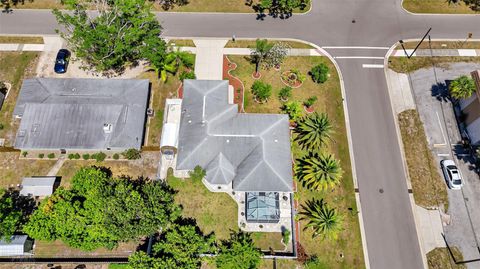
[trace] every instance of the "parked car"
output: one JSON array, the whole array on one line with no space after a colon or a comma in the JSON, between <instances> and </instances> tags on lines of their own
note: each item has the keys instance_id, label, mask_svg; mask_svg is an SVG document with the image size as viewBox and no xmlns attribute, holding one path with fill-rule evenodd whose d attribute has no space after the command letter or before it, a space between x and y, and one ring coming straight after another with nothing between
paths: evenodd
<instances>
[{"instance_id":1,"label":"parked car","mask_svg":"<svg viewBox=\"0 0 480 269\"><path fill-rule=\"evenodd\" d=\"M455 164L453 160L442 160L441 163L441 167L445 178L447 182L450 189L459 189L463 186L463 182L462 177L460 171Z\"/></svg>"},{"instance_id":2,"label":"parked car","mask_svg":"<svg viewBox=\"0 0 480 269\"><path fill-rule=\"evenodd\" d=\"M64 49L60 49L58 52L56 57L54 69L55 73L57 73L61 74L66 72L67 70L68 62L69 64L70 53L68 50Z\"/></svg>"}]
</instances>

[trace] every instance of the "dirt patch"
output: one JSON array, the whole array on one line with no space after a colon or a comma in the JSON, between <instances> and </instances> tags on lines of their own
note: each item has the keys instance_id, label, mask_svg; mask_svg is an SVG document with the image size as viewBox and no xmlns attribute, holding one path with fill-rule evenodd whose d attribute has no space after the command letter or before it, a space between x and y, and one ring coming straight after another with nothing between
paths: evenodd
<instances>
[{"instance_id":1,"label":"dirt patch","mask_svg":"<svg viewBox=\"0 0 480 269\"><path fill-rule=\"evenodd\" d=\"M408 110L399 114L399 122L403 143L408 169L409 177L411 181L415 201L417 205L427 208L436 208L440 206L448 207L448 199L446 187L444 181L438 172L438 168L435 164L433 156L428 146L423 125L416 110Z\"/></svg>"}]
</instances>

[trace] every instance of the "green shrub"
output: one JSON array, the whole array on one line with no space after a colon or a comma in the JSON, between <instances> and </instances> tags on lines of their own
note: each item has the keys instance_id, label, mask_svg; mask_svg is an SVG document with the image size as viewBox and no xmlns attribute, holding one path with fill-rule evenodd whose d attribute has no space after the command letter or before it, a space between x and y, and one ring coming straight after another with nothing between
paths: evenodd
<instances>
[{"instance_id":1,"label":"green shrub","mask_svg":"<svg viewBox=\"0 0 480 269\"><path fill-rule=\"evenodd\" d=\"M179 75L179 79L182 81L186 79L195 79L196 77L194 72L192 71L186 72L188 71L184 71Z\"/></svg>"},{"instance_id":2,"label":"green shrub","mask_svg":"<svg viewBox=\"0 0 480 269\"><path fill-rule=\"evenodd\" d=\"M140 159L141 157L141 152L139 150L132 148L131 149L125 150L122 154L126 159L131 160Z\"/></svg>"},{"instance_id":3,"label":"green shrub","mask_svg":"<svg viewBox=\"0 0 480 269\"><path fill-rule=\"evenodd\" d=\"M23 151L22 154L23 157L25 157L29 154L28 153L27 151Z\"/></svg>"},{"instance_id":4,"label":"green shrub","mask_svg":"<svg viewBox=\"0 0 480 269\"><path fill-rule=\"evenodd\" d=\"M43 157L44 159L44 155L45 154L42 153L38 154L38 157L42 159Z\"/></svg>"},{"instance_id":5,"label":"green shrub","mask_svg":"<svg viewBox=\"0 0 480 269\"><path fill-rule=\"evenodd\" d=\"M290 237L291 233L290 230L286 229L282 231L282 236L284 244L288 244L289 240L290 242Z\"/></svg>"},{"instance_id":6,"label":"green shrub","mask_svg":"<svg viewBox=\"0 0 480 269\"><path fill-rule=\"evenodd\" d=\"M1 122L0 124L0 130L3 130L4 128L4 126Z\"/></svg>"},{"instance_id":7,"label":"green shrub","mask_svg":"<svg viewBox=\"0 0 480 269\"><path fill-rule=\"evenodd\" d=\"M195 181L199 181L201 180L205 177L206 173L206 172L201 166L197 165L198 166L195 166L194 170L189 172L190 178Z\"/></svg>"},{"instance_id":8,"label":"green shrub","mask_svg":"<svg viewBox=\"0 0 480 269\"><path fill-rule=\"evenodd\" d=\"M292 69L291 72L295 74L298 80L303 83L305 81L306 77L305 75L301 73L298 69Z\"/></svg>"},{"instance_id":9,"label":"green shrub","mask_svg":"<svg viewBox=\"0 0 480 269\"><path fill-rule=\"evenodd\" d=\"M68 154L68 159L72 160L73 158L74 160L74 154Z\"/></svg>"},{"instance_id":10,"label":"green shrub","mask_svg":"<svg viewBox=\"0 0 480 269\"><path fill-rule=\"evenodd\" d=\"M328 66L323 63L320 64L312 68L309 73L312 78L313 81L317 83L324 83L328 78L328 74L329 70Z\"/></svg>"},{"instance_id":11,"label":"green shrub","mask_svg":"<svg viewBox=\"0 0 480 269\"><path fill-rule=\"evenodd\" d=\"M118 160L120 157L118 153L114 153L116 154L113 154L113 158L114 160Z\"/></svg>"},{"instance_id":12,"label":"green shrub","mask_svg":"<svg viewBox=\"0 0 480 269\"><path fill-rule=\"evenodd\" d=\"M86 160L90 159L90 155L87 153L85 154L83 154L82 157L85 161Z\"/></svg>"},{"instance_id":13,"label":"green shrub","mask_svg":"<svg viewBox=\"0 0 480 269\"><path fill-rule=\"evenodd\" d=\"M77 160L81 158L81 157L79 153L75 153L73 156L73 159L77 159Z\"/></svg>"},{"instance_id":14,"label":"green shrub","mask_svg":"<svg viewBox=\"0 0 480 269\"><path fill-rule=\"evenodd\" d=\"M283 111L287 114L288 114L290 119L295 121L302 116L302 109L299 102L297 101L288 101L290 102L286 102L282 108Z\"/></svg>"},{"instance_id":15,"label":"green shrub","mask_svg":"<svg viewBox=\"0 0 480 269\"><path fill-rule=\"evenodd\" d=\"M318 98L316 97L318 96L313 96L309 97L306 101L305 100L303 104L307 107L309 108L314 105Z\"/></svg>"},{"instance_id":16,"label":"green shrub","mask_svg":"<svg viewBox=\"0 0 480 269\"><path fill-rule=\"evenodd\" d=\"M252 93L259 102L263 102L268 101L268 99L271 95L272 90L272 86L268 84L257 80L257 81L254 82L251 88L252 92Z\"/></svg>"},{"instance_id":17,"label":"green shrub","mask_svg":"<svg viewBox=\"0 0 480 269\"><path fill-rule=\"evenodd\" d=\"M106 154L102 152L98 152L100 153L95 153L90 156L91 159L95 159L97 162L101 162L105 160L106 156Z\"/></svg>"},{"instance_id":18,"label":"green shrub","mask_svg":"<svg viewBox=\"0 0 480 269\"><path fill-rule=\"evenodd\" d=\"M51 159L55 158L55 154L54 153L50 153L46 156L50 159Z\"/></svg>"},{"instance_id":19,"label":"green shrub","mask_svg":"<svg viewBox=\"0 0 480 269\"><path fill-rule=\"evenodd\" d=\"M282 100L287 101L292 95L292 88L288 86L282 88L279 92L278 96L280 100Z\"/></svg>"}]
</instances>

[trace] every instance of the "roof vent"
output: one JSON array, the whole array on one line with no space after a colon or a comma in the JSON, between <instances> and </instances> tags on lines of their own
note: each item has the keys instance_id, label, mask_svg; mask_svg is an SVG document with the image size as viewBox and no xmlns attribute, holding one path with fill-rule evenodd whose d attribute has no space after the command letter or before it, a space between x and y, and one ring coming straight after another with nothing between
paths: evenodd
<instances>
[{"instance_id":1,"label":"roof vent","mask_svg":"<svg viewBox=\"0 0 480 269\"><path fill-rule=\"evenodd\" d=\"M226 143L229 143L231 141L228 139L227 138Z\"/></svg>"},{"instance_id":2,"label":"roof vent","mask_svg":"<svg viewBox=\"0 0 480 269\"><path fill-rule=\"evenodd\" d=\"M275 139L274 142L277 143L278 141L278 139Z\"/></svg>"},{"instance_id":3,"label":"roof vent","mask_svg":"<svg viewBox=\"0 0 480 269\"><path fill-rule=\"evenodd\" d=\"M70 91L75 92L76 90L76 88L72 88L72 90Z\"/></svg>"},{"instance_id":4,"label":"roof vent","mask_svg":"<svg viewBox=\"0 0 480 269\"><path fill-rule=\"evenodd\" d=\"M104 133L108 134L112 132L112 124L106 123L104 123L103 128Z\"/></svg>"}]
</instances>

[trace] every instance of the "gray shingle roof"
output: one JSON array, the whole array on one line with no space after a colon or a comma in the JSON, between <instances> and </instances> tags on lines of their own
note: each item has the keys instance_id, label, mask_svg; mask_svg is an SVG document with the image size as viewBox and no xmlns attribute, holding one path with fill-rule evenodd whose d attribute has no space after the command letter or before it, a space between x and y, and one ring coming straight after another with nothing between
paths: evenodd
<instances>
[{"instance_id":1,"label":"gray shingle roof","mask_svg":"<svg viewBox=\"0 0 480 269\"><path fill-rule=\"evenodd\" d=\"M237 191L292 191L293 189L289 125L288 115L278 114L248 114L238 113L238 105L228 104L228 81L190 80L184 80L184 93L180 126L177 165L177 170L191 170L197 165L202 166L207 171L206 180L213 184L227 184L233 181L233 189Z\"/></svg>"},{"instance_id":2,"label":"gray shingle roof","mask_svg":"<svg viewBox=\"0 0 480 269\"><path fill-rule=\"evenodd\" d=\"M22 190L21 188L20 194L26 196L30 195L35 196L47 196L52 194L53 193L53 189L56 178L57 177L29 177L27 178L23 178L22 183Z\"/></svg>"},{"instance_id":3,"label":"gray shingle roof","mask_svg":"<svg viewBox=\"0 0 480 269\"><path fill-rule=\"evenodd\" d=\"M113 149L140 148L142 143L149 91L149 80L119 79L66 79L36 78L24 80L13 114L22 118L15 142L15 148L26 149L79 149L100 150L109 148ZM113 124L111 133L104 133L103 124Z\"/></svg>"}]
</instances>

